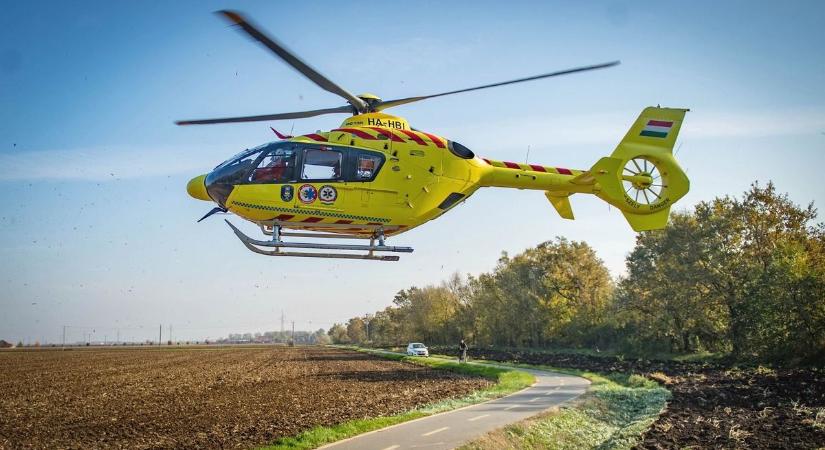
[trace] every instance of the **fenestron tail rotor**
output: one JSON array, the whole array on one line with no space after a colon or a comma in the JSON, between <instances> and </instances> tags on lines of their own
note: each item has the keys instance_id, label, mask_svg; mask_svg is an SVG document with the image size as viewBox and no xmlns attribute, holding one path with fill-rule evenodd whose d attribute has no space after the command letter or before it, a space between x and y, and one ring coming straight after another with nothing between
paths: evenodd
<instances>
[{"instance_id":1,"label":"fenestron tail rotor","mask_svg":"<svg viewBox=\"0 0 825 450\"><path fill-rule=\"evenodd\" d=\"M637 157L628 161L623 168L622 175L623 185L626 194L640 204L647 205L652 205L658 203L663 197L663 190L666 187L660 171L652 161L643 157Z\"/></svg>"},{"instance_id":2,"label":"fenestron tail rotor","mask_svg":"<svg viewBox=\"0 0 825 450\"><path fill-rule=\"evenodd\" d=\"M432 98L525 82L606 68L618 65L619 61L610 62L568 69L506 81L428 95L403 98L385 101L371 94L355 95L340 86L321 74L275 40L267 35L238 12L223 10L216 13L226 18L243 30L246 34L266 47L281 59L324 90L336 94L347 101L348 105L337 107L295 112L221 118L176 121L178 125L210 124L266 121L305 118L328 114L348 113L354 115L381 111L389 108Z\"/></svg>"}]
</instances>

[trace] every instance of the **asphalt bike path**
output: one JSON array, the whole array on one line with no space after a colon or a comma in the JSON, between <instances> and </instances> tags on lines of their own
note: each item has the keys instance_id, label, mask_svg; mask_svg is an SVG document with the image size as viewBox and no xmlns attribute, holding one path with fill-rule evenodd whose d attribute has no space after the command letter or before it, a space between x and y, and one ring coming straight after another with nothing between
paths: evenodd
<instances>
[{"instance_id":1,"label":"asphalt bike path","mask_svg":"<svg viewBox=\"0 0 825 450\"><path fill-rule=\"evenodd\" d=\"M488 432L525 419L580 396L587 390L590 382L581 377L540 370L517 368L492 364L470 362L467 364L478 364L527 372L535 376L537 382L530 387L501 398L470 406L417 419L360 435L320 447L324 449L344 450L348 449L371 450L430 449L452 449L470 440L480 437Z\"/></svg>"}]
</instances>

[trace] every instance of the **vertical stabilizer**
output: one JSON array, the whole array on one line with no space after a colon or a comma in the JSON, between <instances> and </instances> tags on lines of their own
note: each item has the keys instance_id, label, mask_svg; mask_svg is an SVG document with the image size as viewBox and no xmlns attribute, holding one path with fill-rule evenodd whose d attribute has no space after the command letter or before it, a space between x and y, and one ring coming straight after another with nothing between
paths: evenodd
<instances>
[{"instance_id":1,"label":"vertical stabilizer","mask_svg":"<svg viewBox=\"0 0 825 450\"><path fill-rule=\"evenodd\" d=\"M634 230L641 231L663 228L667 222L671 205L685 195L689 189L689 181L673 156L672 152L687 109L648 107L643 111L614 151L609 157L603 158L592 167L588 174L600 185L596 195L620 209Z\"/></svg>"}]
</instances>

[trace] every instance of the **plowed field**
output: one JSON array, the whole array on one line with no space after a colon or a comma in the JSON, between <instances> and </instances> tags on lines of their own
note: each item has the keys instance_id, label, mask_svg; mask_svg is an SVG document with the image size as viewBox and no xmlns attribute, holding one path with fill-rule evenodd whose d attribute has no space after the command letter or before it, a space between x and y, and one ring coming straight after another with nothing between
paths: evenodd
<instances>
[{"instance_id":1,"label":"plowed field","mask_svg":"<svg viewBox=\"0 0 825 450\"><path fill-rule=\"evenodd\" d=\"M670 361L632 360L607 357L522 351L502 351L490 349L470 349L471 357L500 361L539 364L607 373L616 372L643 374L663 383L674 394L664 412L645 434L638 448L649 449L691 449L702 448L725 449L825 449L825 368L770 369L754 367L733 368L720 364L694 363ZM447 354L457 354L454 347L431 347L432 352Z\"/></svg>"},{"instance_id":2,"label":"plowed field","mask_svg":"<svg viewBox=\"0 0 825 450\"><path fill-rule=\"evenodd\" d=\"M0 448L248 448L269 443L280 437L293 435L317 425L332 425L352 419L393 414L442 399L461 396L490 385L489 381L382 359L360 353L317 347L258 347L254 348L124 349L53 351L0 351Z\"/></svg>"}]
</instances>

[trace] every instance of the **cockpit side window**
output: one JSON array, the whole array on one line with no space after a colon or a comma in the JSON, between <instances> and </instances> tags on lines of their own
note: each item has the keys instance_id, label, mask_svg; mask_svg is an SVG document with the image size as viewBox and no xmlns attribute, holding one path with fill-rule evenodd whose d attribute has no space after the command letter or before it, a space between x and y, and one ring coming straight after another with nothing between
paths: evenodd
<instances>
[{"instance_id":1,"label":"cockpit side window","mask_svg":"<svg viewBox=\"0 0 825 450\"><path fill-rule=\"evenodd\" d=\"M251 183L281 183L293 181L296 162L296 151L293 149L280 147L269 151L259 162L257 166L251 173L248 180Z\"/></svg>"},{"instance_id":2,"label":"cockpit side window","mask_svg":"<svg viewBox=\"0 0 825 450\"><path fill-rule=\"evenodd\" d=\"M337 180L342 178L342 174L343 152L325 148L305 148L302 159L301 180Z\"/></svg>"}]
</instances>

